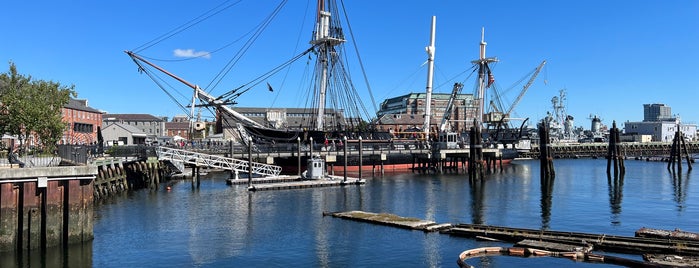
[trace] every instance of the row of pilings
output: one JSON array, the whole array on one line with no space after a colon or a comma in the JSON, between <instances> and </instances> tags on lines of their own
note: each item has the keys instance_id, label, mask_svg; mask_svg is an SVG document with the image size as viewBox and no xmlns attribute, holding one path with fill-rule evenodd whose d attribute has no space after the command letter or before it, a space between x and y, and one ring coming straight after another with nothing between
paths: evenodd
<instances>
[{"instance_id":1,"label":"row of pilings","mask_svg":"<svg viewBox=\"0 0 699 268\"><path fill-rule=\"evenodd\" d=\"M428 155L413 155L413 172L424 172L433 171L437 173L442 173L450 171L458 173L460 169L467 172L470 180L475 180L484 178L485 174L497 171L498 165L501 172L503 169L503 162L502 153L484 153L484 148L483 141L479 124L474 121L474 126L470 128L469 135L469 144L468 153L450 152L452 153L443 153L442 149L452 150L447 148L439 148L438 145L432 147L432 158ZM434 155L441 155L436 157Z\"/></svg>"},{"instance_id":2,"label":"row of pilings","mask_svg":"<svg viewBox=\"0 0 699 268\"><path fill-rule=\"evenodd\" d=\"M130 161L125 161L113 160L96 163L98 169L98 173L94 181L94 196L95 200L115 195L129 190L142 189L146 188L156 190L164 177L164 166L156 159L146 159Z\"/></svg>"}]
</instances>

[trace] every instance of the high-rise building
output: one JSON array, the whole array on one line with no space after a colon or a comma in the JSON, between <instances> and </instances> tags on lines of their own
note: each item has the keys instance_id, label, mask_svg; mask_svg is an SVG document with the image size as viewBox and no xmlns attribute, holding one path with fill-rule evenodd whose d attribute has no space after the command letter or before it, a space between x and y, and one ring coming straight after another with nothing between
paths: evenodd
<instances>
[{"instance_id":1,"label":"high-rise building","mask_svg":"<svg viewBox=\"0 0 699 268\"><path fill-rule=\"evenodd\" d=\"M670 121L674 121L671 111L671 107L667 106L663 104L644 104L644 122Z\"/></svg>"}]
</instances>

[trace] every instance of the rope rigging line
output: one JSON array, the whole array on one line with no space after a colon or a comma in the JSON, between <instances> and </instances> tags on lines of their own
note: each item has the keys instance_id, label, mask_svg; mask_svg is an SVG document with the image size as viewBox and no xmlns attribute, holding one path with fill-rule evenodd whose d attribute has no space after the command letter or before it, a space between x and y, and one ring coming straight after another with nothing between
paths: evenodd
<instances>
[{"instance_id":1,"label":"rope rigging line","mask_svg":"<svg viewBox=\"0 0 699 268\"><path fill-rule=\"evenodd\" d=\"M232 69L243 56L250 48L252 45L259 37L262 33L270 24L274 18L278 15L282 8L287 2L287 0L283 0L275 9L260 25L257 30L250 39L248 39L241 49L228 62L223 68L212 80L206 87L206 92L209 93L216 87L220 84L223 79Z\"/></svg>"},{"instance_id":2,"label":"rope rigging line","mask_svg":"<svg viewBox=\"0 0 699 268\"><path fill-rule=\"evenodd\" d=\"M249 82L219 96L217 99L223 99L230 100L234 99L253 88L255 86L261 83L266 79L270 77L278 72L282 69L287 66L309 53L316 47L314 46L295 56L289 60L281 64L269 71L255 78ZM242 92L238 92L238 90L245 88Z\"/></svg>"},{"instance_id":3,"label":"rope rigging line","mask_svg":"<svg viewBox=\"0 0 699 268\"><path fill-rule=\"evenodd\" d=\"M153 61L168 62L180 62L192 60L201 58L209 56L217 53L227 48L240 41L245 37L250 35L253 31L254 30L250 30L239 38L222 46L218 48L201 55L190 57L178 59L164 59L144 56L140 55L142 58L149 59Z\"/></svg>"},{"instance_id":4,"label":"rope rigging line","mask_svg":"<svg viewBox=\"0 0 699 268\"><path fill-rule=\"evenodd\" d=\"M353 33L346 10L345 9L344 1L340 0L340 4L346 21L347 21L347 25L354 48L357 55L358 60L362 74L363 74L364 80L368 90L372 105L374 109L375 114L378 110L376 106L376 102L373 95L364 66L363 62L361 58L357 44L355 39Z\"/></svg>"},{"instance_id":5,"label":"rope rigging line","mask_svg":"<svg viewBox=\"0 0 699 268\"><path fill-rule=\"evenodd\" d=\"M166 84L172 88L175 88L171 86L171 85L161 78L153 74L145 68L144 67L140 62L135 59L131 58L136 64L138 66L138 70L146 74L150 79L154 81L159 88L165 92L167 96L177 104L185 113L186 114L187 113L187 109L168 91L165 88L161 83L160 81L161 81ZM155 78L158 77L158 79Z\"/></svg>"},{"instance_id":6,"label":"rope rigging line","mask_svg":"<svg viewBox=\"0 0 699 268\"><path fill-rule=\"evenodd\" d=\"M297 36L297 40L293 50L293 54L295 54L299 47L301 42L301 38L303 34L304 30L304 27L308 18L308 12L310 5L311 0L306 2L306 7L304 10L304 14L302 19L300 25ZM287 79L291 70L291 68L287 68L287 70L283 77L280 85L277 89L283 89ZM269 107L273 107L278 97L281 92L281 90L277 90L277 91Z\"/></svg>"},{"instance_id":7,"label":"rope rigging line","mask_svg":"<svg viewBox=\"0 0 699 268\"><path fill-rule=\"evenodd\" d=\"M211 9L191 20L181 25L166 33L155 38L132 50L137 53L153 46L179 33L194 26L227 9L241 2L243 0L239 0L235 2L224 7L217 11L214 11L219 8L228 2L227 1ZM208 14L212 12L212 14Z\"/></svg>"}]
</instances>

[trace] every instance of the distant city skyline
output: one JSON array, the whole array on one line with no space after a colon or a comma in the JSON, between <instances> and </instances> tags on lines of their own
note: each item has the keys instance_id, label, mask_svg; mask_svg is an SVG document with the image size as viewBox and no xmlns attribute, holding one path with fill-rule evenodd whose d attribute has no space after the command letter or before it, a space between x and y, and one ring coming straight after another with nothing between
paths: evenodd
<instances>
[{"instance_id":1,"label":"distant city skyline","mask_svg":"<svg viewBox=\"0 0 699 268\"><path fill-rule=\"evenodd\" d=\"M428 4L421 1L405 1L398 5L392 2L356 1L344 3L351 25L344 29L348 37L354 36L374 98L362 93L370 112L385 99L410 93L424 93L426 76L424 47L428 45L431 15L437 17L435 69L435 92L448 93L454 81L466 81L463 93L471 93L473 80L463 73L471 67L470 61L477 57L481 28L485 27L485 40L488 44L487 54L501 60L492 67L496 80L510 102L514 99L522 85L509 88L545 59L548 63L515 110L517 117L529 117L531 123L542 119L551 109L551 100L561 88L567 90L567 112L574 117L576 126L589 127L588 115L600 116L605 124L644 120L644 104L662 103L672 108L672 113L687 123L699 123L699 110L694 109L699 81L699 52L694 48L699 42L699 28L695 17L699 1L595 1L476 2L444 1ZM20 73L36 79L56 81L66 85L74 84L79 99L88 99L91 107L111 113L141 113L170 117L185 113L146 76L139 73L136 66L122 51L137 48L198 16L222 3L234 5L214 17L183 32L181 38L156 44L140 53L153 58L177 60L198 56L202 57L185 61L194 67L175 66L170 70L191 82L206 86L237 50L229 51L225 54L208 53L235 40L272 12L279 2L242 1L192 4L188 1L108 2L82 1L33 3L14 0L5 4L6 15L0 19L9 42L0 42L0 59L5 62L2 72L7 72L10 62L14 62ZM223 80L211 93L218 95L253 79L307 48L311 33L315 1L288 2L248 52L247 57L230 70L231 80ZM240 107L300 107L306 99L295 91L302 86L296 73L289 73L288 77L275 77L267 81L275 87L273 93L264 86L257 87L236 99ZM358 66L352 65L355 86L365 91L366 86ZM192 93L179 91L183 98Z\"/></svg>"}]
</instances>

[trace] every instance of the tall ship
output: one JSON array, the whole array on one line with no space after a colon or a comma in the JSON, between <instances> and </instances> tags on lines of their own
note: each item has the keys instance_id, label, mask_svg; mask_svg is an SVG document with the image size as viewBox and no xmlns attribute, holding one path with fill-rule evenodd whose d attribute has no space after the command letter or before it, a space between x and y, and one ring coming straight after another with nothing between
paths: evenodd
<instances>
[{"instance_id":1,"label":"tall ship","mask_svg":"<svg viewBox=\"0 0 699 268\"><path fill-rule=\"evenodd\" d=\"M125 51L127 55L133 59L140 71L147 73L152 79L155 73L162 73L180 82L193 91L192 103L183 103L179 105L189 107L190 121L197 121L195 109L210 109L215 115L218 131L223 133L227 130L231 133L230 137L251 146L250 142L276 144L312 141L319 142L330 139L339 139L347 137L354 139L362 136L366 139L388 139L387 133L376 130L370 123L372 117L350 77L345 53L346 33L343 29L341 12L345 7L333 0L318 0L314 20L314 28L307 48L297 55L239 87L216 96L211 93L211 89L203 89L197 83L192 83L156 64L134 51ZM283 111L276 113L275 120L268 116L262 120L254 119L235 108L231 107L242 94L249 94L252 88L265 82L269 91L275 90L268 81L275 75L284 75L283 71L297 61L311 61L315 62L312 66L312 78L308 87L306 106L294 110L294 120L286 120L293 116ZM246 44L252 44L264 32L261 26ZM288 2L283 1L274 11L275 13ZM272 19L263 21L260 25L269 25ZM250 48L244 45L241 53ZM230 66L226 66L226 71L221 73L230 72ZM369 87L367 86L369 96L373 97ZM160 86L160 80L153 79ZM364 69L359 61L362 73Z\"/></svg>"},{"instance_id":2,"label":"tall ship","mask_svg":"<svg viewBox=\"0 0 699 268\"><path fill-rule=\"evenodd\" d=\"M136 51L124 51L138 67L139 72L145 73L167 92L157 74L163 74L177 81L192 91L191 101L178 104L189 109L190 122L199 121L196 110L207 109L215 115L218 130L233 132L232 138L250 147L262 144L270 144L281 147L301 143L311 146L331 142L333 146L351 140L363 140L369 143L374 142L378 148L393 149L395 134L377 126L369 113L348 73L344 46L347 40L339 18L348 16L337 16L345 9L332 0L318 0L311 40L308 47L297 55L239 87L215 96L210 88L203 88L167 70ZM473 103L468 104L464 113L469 122L460 122L461 126L473 126L482 128L487 147L501 149L504 161L517 157L517 145L522 134L521 128L511 127L511 113L544 65L545 61L529 74L530 78L515 102L508 107L497 106L503 101L490 99L490 109L486 109L486 90L496 91L494 84L494 76L490 65L498 59L486 56L486 44L483 30L481 34L479 59L472 61L478 79ZM292 62L306 60L314 62L307 107L301 108L299 120L292 123L269 120L255 120L232 106L237 104L237 98L249 92L253 87L266 84L270 92L274 90L268 80L289 66ZM456 121L451 116L454 106L454 97L461 92L464 83L455 83L452 93L441 118L433 118L433 107L430 107L434 64L436 18L432 17L431 44L426 48L428 56L428 70L423 124L415 129L419 134L412 139L420 140L420 144L409 141L417 149L463 149L467 144L464 132L458 133L453 125ZM388 160L388 164L406 165L415 160L410 155ZM227 73L232 68L228 65L223 73ZM438 127L432 127L434 121L439 121ZM367 82L368 95L373 99ZM259 25L271 23L266 21Z\"/></svg>"}]
</instances>

